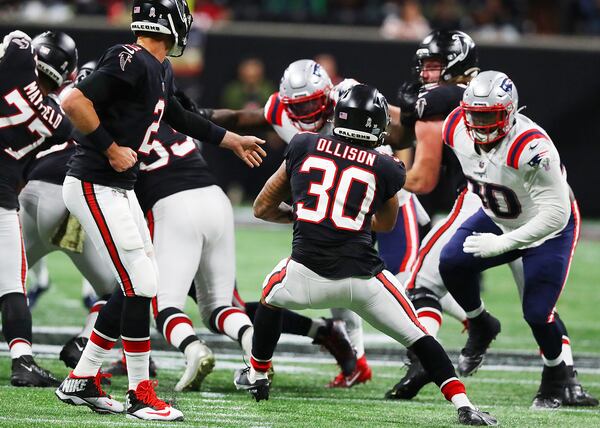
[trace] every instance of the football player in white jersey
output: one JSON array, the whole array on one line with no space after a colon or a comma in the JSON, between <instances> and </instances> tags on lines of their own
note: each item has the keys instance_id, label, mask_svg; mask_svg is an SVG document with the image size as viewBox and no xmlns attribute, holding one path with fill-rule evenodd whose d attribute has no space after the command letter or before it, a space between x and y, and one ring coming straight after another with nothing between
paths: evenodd
<instances>
[{"instance_id":1,"label":"football player in white jersey","mask_svg":"<svg viewBox=\"0 0 600 428\"><path fill-rule=\"evenodd\" d=\"M313 60L303 59L291 63L284 72L280 84L279 91L271 95L264 108L265 118L281 138L288 143L298 132L324 132L331 131L331 121L334 105L339 96L359 82L353 79L345 79L334 87L325 70ZM385 253L401 252L397 266L386 266L394 274L407 274L417 255L419 244L418 228L420 224L428 223L429 218L414 195L402 189L398 194L400 208L396 229L401 233L393 248ZM341 372L329 383L329 387L348 387L371 380L372 372L367 362L364 349L362 321L355 313L347 309L332 309L333 316L345 321L349 336L357 352L357 362L355 371L349 375ZM400 118L398 107L390 106L391 113L397 113L393 116ZM382 150L387 150L391 153L389 146L384 146ZM389 260L384 258L386 265L391 264Z\"/></svg>"},{"instance_id":2,"label":"football player in white jersey","mask_svg":"<svg viewBox=\"0 0 600 428\"><path fill-rule=\"evenodd\" d=\"M482 207L463 223L441 252L439 270L446 287L466 312L469 319L469 336L460 356L459 365L477 368L490 344L500 330L500 322L486 311L481 300L477 277L485 269L519 260L512 268L520 285L523 314L542 352L544 364L541 383L531 408L552 409L565 405L597 405L598 401L584 391L571 367L567 365L562 350L562 331L555 319L555 306L566 282L579 234L580 220L577 204L570 189L556 148L548 135L540 126L518 112L518 95L516 87L506 74L495 71L485 71L474 78L465 91L461 105L450 114L444 123L443 140L456 154L469 184L469 190L481 199Z\"/></svg>"}]
</instances>

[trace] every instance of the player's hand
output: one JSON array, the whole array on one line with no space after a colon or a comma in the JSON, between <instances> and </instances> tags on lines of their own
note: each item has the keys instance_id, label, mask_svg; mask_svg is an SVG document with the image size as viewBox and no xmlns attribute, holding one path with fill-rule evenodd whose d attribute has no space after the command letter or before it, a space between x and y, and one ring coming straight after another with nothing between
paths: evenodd
<instances>
[{"instance_id":1,"label":"player's hand","mask_svg":"<svg viewBox=\"0 0 600 428\"><path fill-rule=\"evenodd\" d=\"M463 252L472 254L476 257L487 258L496 256L504 253L510 250L510 249L502 235L497 235L490 233L478 233L476 232L472 235L467 237L463 244Z\"/></svg>"},{"instance_id":2,"label":"player's hand","mask_svg":"<svg viewBox=\"0 0 600 428\"><path fill-rule=\"evenodd\" d=\"M129 147L120 146L114 143L105 151L107 156L110 164L112 168L118 172L122 172L126 171L134 166L137 161L137 153Z\"/></svg>"},{"instance_id":3,"label":"player's hand","mask_svg":"<svg viewBox=\"0 0 600 428\"><path fill-rule=\"evenodd\" d=\"M16 38L20 39L24 39L28 41L29 42L31 42L31 38L25 33L23 31L17 30L12 32L5 36L1 45L0 46L0 57L1 59L4 55L6 49L12 40Z\"/></svg>"},{"instance_id":4,"label":"player's hand","mask_svg":"<svg viewBox=\"0 0 600 428\"><path fill-rule=\"evenodd\" d=\"M231 150L243 161L251 168L260 166L264 158L268 154L259 146L265 143L265 141L253 136L241 136L233 132L227 131L220 145L220 146Z\"/></svg>"}]
</instances>

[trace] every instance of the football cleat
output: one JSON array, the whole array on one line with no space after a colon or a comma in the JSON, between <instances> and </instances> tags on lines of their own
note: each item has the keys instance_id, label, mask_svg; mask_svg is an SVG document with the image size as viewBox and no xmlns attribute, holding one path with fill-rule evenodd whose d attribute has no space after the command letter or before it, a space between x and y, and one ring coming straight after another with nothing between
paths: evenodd
<instances>
[{"instance_id":1,"label":"football cleat","mask_svg":"<svg viewBox=\"0 0 600 428\"><path fill-rule=\"evenodd\" d=\"M563 365L551 368L544 365L541 383L530 409L537 410L550 410L559 408L561 405L570 406L585 406L592 407L598 405L598 400L584 390L582 386L577 379L576 374L572 367L571 368Z\"/></svg>"},{"instance_id":2,"label":"football cleat","mask_svg":"<svg viewBox=\"0 0 600 428\"><path fill-rule=\"evenodd\" d=\"M195 341L186 347L185 351L186 363L186 369L174 388L177 392L187 390L198 391L206 376L213 371L215 364L215 358L213 353L209 347L204 343L200 341Z\"/></svg>"},{"instance_id":3,"label":"football cleat","mask_svg":"<svg viewBox=\"0 0 600 428\"><path fill-rule=\"evenodd\" d=\"M249 378L251 367L246 367L246 368L237 370L235 373L234 382L236 389L248 391L255 399L258 402L262 400L268 400L269 396L270 382L266 374L262 379L256 379L253 383Z\"/></svg>"},{"instance_id":4,"label":"football cleat","mask_svg":"<svg viewBox=\"0 0 600 428\"><path fill-rule=\"evenodd\" d=\"M417 356L411 350L407 350L407 355L409 360L407 364L408 368L407 372L403 378L390 390L386 392L385 397L387 399L396 399L409 400L416 396L418 393L424 386L432 381L428 373L426 372Z\"/></svg>"},{"instance_id":5,"label":"football cleat","mask_svg":"<svg viewBox=\"0 0 600 428\"><path fill-rule=\"evenodd\" d=\"M87 377L77 377L71 372L68 377L64 380L56 390L55 394L59 399L65 403L73 405L83 405L98 413L107 413L116 414L123 413L124 409L123 404L113 399L101 389L101 381L103 377L110 377L110 375L99 373L95 376Z\"/></svg>"},{"instance_id":6,"label":"football cleat","mask_svg":"<svg viewBox=\"0 0 600 428\"><path fill-rule=\"evenodd\" d=\"M347 376L341 371L327 386L329 388L350 388L355 385L369 381L372 377L372 371L368 364L365 354L357 360L356 365L354 372Z\"/></svg>"},{"instance_id":7,"label":"football cleat","mask_svg":"<svg viewBox=\"0 0 600 428\"><path fill-rule=\"evenodd\" d=\"M342 373L349 375L355 371L357 362L356 353L352 345L345 327L345 323L341 320L325 319L326 325L318 329L317 333L312 344L320 345L329 351L333 355L341 369Z\"/></svg>"},{"instance_id":8,"label":"football cleat","mask_svg":"<svg viewBox=\"0 0 600 428\"><path fill-rule=\"evenodd\" d=\"M56 387L60 385L60 381L50 372L38 366L37 364L31 355L23 355L12 360L11 385L19 387Z\"/></svg>"},{"instance_id":9,"label":"football cleat","mask_svg":"<svg viewBox=\"0 0 600 428\"><path fill-rule=\"evenodd\" d=\"M124 353L122 353L122 357L120 359L113 362L106 372L114 376L127 376L127 369L126 358ZM157 369L156 365L151 356L150 355L149 362L149 376L154 379L157 375Z\"/></svg>"},{"instance_id":10,"label":"football cleat","mask_svg":"<svg viewBox=\"0 0 600 428\"><path fill-rule=\"evenodd\" d=\"M59 355L59 359L64 362L67 367L74 369L80 359L84 349L88 341L88 339L84 337L72 337L62 348Z\"/></svg>"},{"instance_id":11,"label":"football cleat","mask_svg":"<svg viewBox=\"0 0 600 428\"><path fill-rule=\"evenodd\" d=\"M480 411L479 409L472 408L467 406L463 406L458 409L458 419L459 423L463 425L478 426L498 426L498 421L492 416L487 412Z\"/></svg>"},{"instance_id":12,"label":"football cleat","mask_svg":"<svg viewBox=\"0 0 600 428\"><path fill-rule=\"evenodd\" d=\"M468 338L465 346L461 351L459 357L457 370L460 376L469 376L475 373L479 367L483 364L485 354L491 343L501 331L500 321L486 311L481 316L474 320L470 320L468 334Z\"/></svg>"},{"instance_id":13,"label":"football cleat","mask_svg":"<svg viewBox=\"0 0 600 428\"><path fill-rule=\"evenodd\" d=\"M46 293L49 289L51 285L50 283L43 285L39 284L41 283L36 283L27 290L28 305L30 308L30 310L34 308L42 295Z\"/></svg>"},{"instance_id":14,"label":"football cleat","mask_svg":"<svg viewBox=\"0 0 600 428\"><path fill-rule=\"evenodd\" d=\"M162 400L158 398L154 389L159 381L144 380L137 386L136 390L128 390L126 397L126 408L127 418L147 420L168 421L182 421L184 418L182 412L172 407Z\"/></svg>"}]
</instances>

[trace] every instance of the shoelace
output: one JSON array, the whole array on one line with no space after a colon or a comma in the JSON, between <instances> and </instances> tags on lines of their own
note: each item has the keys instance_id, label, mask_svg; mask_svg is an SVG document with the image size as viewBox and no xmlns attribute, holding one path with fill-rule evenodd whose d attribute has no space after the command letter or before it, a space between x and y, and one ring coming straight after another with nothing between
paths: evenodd
<instances>
[{"instance_id":1,"label":"shoelace","mask_svg":"<svg viewBox=\"0 0 600 428\"><path fill-rule=\"evenodd\" d=\"M95 385L101 397L108 396L106 397L111 398L111 396L109 395L102 389L101 382L103 378L111 378L113 374L101 372L99 371L95 377L94 380Z\"/></svg>"},{"instance_id":2,"label":"shoelace","mask_svg":"<svg viewBox=\"0 0 600 428\"><path fill-rule=\"evenodd\" d=\"M168 406L167 403L158 398L154 389L158 385L158 381L154 380L145 380L140 383L137 388L135 392L136 397L145 404L155 409L160 410L164 409Z\"/></svg>"}]
</instances>

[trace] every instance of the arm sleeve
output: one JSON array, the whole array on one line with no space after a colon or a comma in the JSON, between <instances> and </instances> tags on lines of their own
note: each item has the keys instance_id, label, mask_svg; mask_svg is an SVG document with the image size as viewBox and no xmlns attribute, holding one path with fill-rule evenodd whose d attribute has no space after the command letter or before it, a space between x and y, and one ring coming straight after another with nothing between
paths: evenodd
<instances>
[{"instance_id":1,"label":"arm sleeve","mask_svg":"<svg viewBox=\"0 0 600 428\"><path fill-rule=\"evenodd\" d=\"M524 225L508 233L502 235L509 250L526 247L564 228L568 222L571 214L569 187L562 173L560 161L557 151L549 142L541 140L534 154L520 161L519 168L526 176L526 186L537 208L538 214Z\"/></svg>"},{"instance_id":2,"label":"arm sleeve","mask_svg":"<svg viewBox=\"0 0 600 428\"><path fill-rule=\"evenodd\" d=\"M226 130L205 119L202 115L185 110L173 95L169 100L164 116L166 122L178 131L195 139L215 145L219 145L225 136Z\"/></svg>"}]
</instances>

